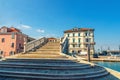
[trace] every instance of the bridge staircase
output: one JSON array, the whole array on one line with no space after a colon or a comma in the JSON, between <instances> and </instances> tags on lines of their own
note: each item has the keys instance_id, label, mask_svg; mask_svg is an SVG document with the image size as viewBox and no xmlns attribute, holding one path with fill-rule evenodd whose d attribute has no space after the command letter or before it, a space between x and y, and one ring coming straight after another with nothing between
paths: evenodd
<instances>
[{"instance_id":1,"label":"bridge staircase","mask_svg":"<svg viewBox=\"0 0 120 80\"><path fill-rule=\"evenodd\" d=\"M26 50L26 53L21 54L16 56L12 58L7 58L6 60L2 60L0 63L0 80L19 80L106 80L107 78L111 78L108 80L114 80L111 76L107 70L102 67L95 65L87 64L81 61L79 61L75 59L69 59L68 56L62 55L61 50L60 41L54 42L49 42L44 40L45 43L43 44L43 41L41 44L43 45L38 45L39 47L40 48L34 46L34 50L30 49Z\"/></svg>"}]
</instances>

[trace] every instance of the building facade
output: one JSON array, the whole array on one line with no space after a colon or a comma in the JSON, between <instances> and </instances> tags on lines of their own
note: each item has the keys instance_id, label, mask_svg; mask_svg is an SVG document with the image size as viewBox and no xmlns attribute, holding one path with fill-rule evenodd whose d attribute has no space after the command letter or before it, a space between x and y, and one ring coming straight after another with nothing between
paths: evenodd
<instances>
[{"instance_id":1,"label":"building facade","mask_svg":"<svg viewBox=\"0 0 120 80\"><path fill-rule=\"evenodd\" d=\"M0 28L0 56L4 57L16 54L17 53L23 52L24 48L24 43L27 43L28 39L29 40L27 35L23 34L20 30L13 27L9 28L8 28L4 26Z\"/></svg>"},{"instance_id":2,"label":"building facade","mask_svg":"<svg viewBox=\"0 0 120 80\"><path fill-rule=\"evenodd\" d=\"M90 47L90 53L93 54L94 52L94 44L95 46L94 37L94 29L84 28L75 28L68 30L64 31L64 37L67 37L68 39L68 52L71 53L74 51L79 54L87 54L88 48L89 45Z\"/></svg>"}]
</instances>

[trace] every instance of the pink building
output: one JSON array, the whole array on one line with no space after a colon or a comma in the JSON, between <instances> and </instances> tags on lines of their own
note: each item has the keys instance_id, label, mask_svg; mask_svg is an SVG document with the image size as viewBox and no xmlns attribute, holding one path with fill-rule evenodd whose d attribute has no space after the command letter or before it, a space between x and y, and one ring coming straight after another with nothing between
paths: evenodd
<instances>
[{"instance_id":1,"label":"pink building","mask_svg":"<svg viewBox=\"0 0 120 80\"><path fill-rule=\"evenodd\" d=\"M15 27L8 28L4 26L0 28L0 54L2 57L11 56L9 55L14 55L14 54L22 52L24 49L24 43L28 41L28 36L24 34L18 29L14 28Z\"/></svg>"}]
</instances>

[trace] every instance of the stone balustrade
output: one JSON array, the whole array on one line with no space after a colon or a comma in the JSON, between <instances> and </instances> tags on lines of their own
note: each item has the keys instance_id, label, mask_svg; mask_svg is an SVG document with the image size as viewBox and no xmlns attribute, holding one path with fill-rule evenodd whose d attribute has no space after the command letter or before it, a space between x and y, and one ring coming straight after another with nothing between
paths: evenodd
<instances>
[{"instance_id":1,"label":"stone balustrade","mask_svg":"<svg viewBox=\"0 0 120 80\"><path fill-rule=\"evenodd\" d=\"M59 52L63 53L67 53L68 51L68 38L66 37L64 37L63 40L61 38L61 44L60 48L61 46L61 51Z\"/></svg>"},{"instance_id":2,"label":"stone balustrade","mask_svg":"<svg viewBox=\"0 0 120 80\"><path fill-rule=\"evenodd\" d=\"M25 53L32 50L36 50L36 48L43 46L46 42L47 44L47 38L43 37L43 38L29 42L30 43L25 43L24 46L24 53Z\"/></svg>"}]
</instances>

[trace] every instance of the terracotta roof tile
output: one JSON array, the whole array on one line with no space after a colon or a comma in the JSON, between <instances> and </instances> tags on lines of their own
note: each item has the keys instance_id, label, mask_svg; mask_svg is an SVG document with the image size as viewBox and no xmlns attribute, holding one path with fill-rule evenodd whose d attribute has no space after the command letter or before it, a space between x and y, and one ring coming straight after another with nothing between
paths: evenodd
<instances>
[{"instance_id":1,"label":"terracotta roof tile","mask_svg":"<svg viewBox=\"0 0 120 80\"><path fill-rule=\"evenodd\" d=\"M94 31L94 29L88 28L75 28L68 30L64 31L64 33L76 32L85 31L89 31L87 30Z\"/></svg>"}]
</instances>

